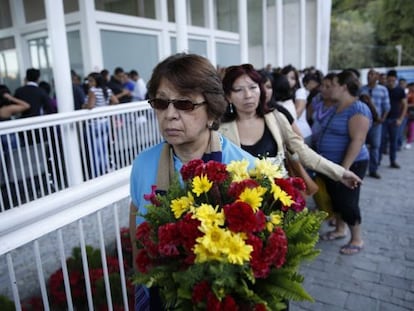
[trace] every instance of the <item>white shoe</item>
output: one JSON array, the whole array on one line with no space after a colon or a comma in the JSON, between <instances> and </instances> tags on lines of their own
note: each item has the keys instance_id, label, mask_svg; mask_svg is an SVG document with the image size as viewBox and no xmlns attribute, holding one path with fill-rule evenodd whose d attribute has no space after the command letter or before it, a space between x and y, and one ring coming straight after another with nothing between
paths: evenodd
<instances>
[{"instance_id":1,"label":"white shoe","mask_svg":"<svg viewBox=\"0 0 414 311\"><path fill-rule=\"evenodd\" d=\"M412 145L411 147L411 144L406 144L405 147L405 149L411 149Z\"/></svg>"}]
</instances>

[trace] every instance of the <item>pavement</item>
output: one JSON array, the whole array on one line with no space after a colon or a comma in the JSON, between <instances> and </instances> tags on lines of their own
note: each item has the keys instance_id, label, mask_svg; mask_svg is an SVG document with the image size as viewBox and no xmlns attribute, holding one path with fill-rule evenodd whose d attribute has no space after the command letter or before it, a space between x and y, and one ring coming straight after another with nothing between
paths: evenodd
<instances>
[{"instance_id":1,"label":"pavement","mask_svg":"<svg viewBox=\"0 0 414 311\"><path fill-rule=\"evenodd\" d=\"M338 249L349 240L345 239L331 241L320 241L317 246L322 252L314 261L304 264L301 269L301 273L305 276L304 287L315 299L315 303L305 302L290 302L290 311L316 310L321 311L403 311L414 310L414 149L404 150L397 153L397 162L401 165L401 169L390 168L388 156L384 155L380 168L378 172L383 178L377 179L366 176L363 181L361 192L360 205L362 216L362 227L364 247L360 253L350 256L340 254ZM321 233L332 229L325 223L321 229ZM312 202L308 205L312 208Z\"/></svg>"}]
</instances>

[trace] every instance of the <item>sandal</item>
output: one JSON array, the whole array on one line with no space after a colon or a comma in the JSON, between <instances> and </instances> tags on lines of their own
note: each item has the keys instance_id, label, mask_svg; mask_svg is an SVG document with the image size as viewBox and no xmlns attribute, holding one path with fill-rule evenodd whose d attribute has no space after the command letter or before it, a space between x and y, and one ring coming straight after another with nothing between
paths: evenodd
<instances>
[{"instance_id":1,"label":"sandal","mask_svg":"<svg viewBox=\"0 0 414 311\"><path fill-rule=\"evenodd\" d=\"M353 255L358 253L363 249L363 245L360 246L352 244L347 244L340 248L340 253L346 255Z\"/></svg>"},{"instance_id":2,"label":"sandal","mask_svg":"<svg viewBox=\"0 0 414 311\"><path fill-rule=\"evenodd\" d=\"M320 236L320 239L326 241L331 241L339 239L342 239L346 237L346 235L345 234L341 234L335 231L328 231Z\"/></svg>"}]
</instances>

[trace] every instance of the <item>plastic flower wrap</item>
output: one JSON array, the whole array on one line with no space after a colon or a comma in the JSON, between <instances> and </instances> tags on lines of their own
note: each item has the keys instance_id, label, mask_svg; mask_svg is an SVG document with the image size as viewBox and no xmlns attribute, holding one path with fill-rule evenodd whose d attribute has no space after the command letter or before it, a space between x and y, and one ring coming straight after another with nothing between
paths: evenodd
<instances>
[{"instance_id":1,"label":"plastic flower wrap","mask_svg":"<svg viewBox=\"0 0 414 311\"><path fill-rule=\"evenodd\" d=\"M289 300L314 300L302 287L304 278L298 271L302 260L315 258L320 253L315 247L318 240L318 230L326 215L322 212L309 212L305 207L306 203L301 194L306 184L299 178L283 178L283 170L265 159L256 161L254 169L248 170L248 161L234 161L227 165L212 161L205 163L201 160L194 160L184 165L166 193L162 195L156 195L156 187L145 197L150 203L147 207L147 214L143 215L145 221L137 227L136 237L138 250L136 261L138 272L134 277L135 283L158 288L162 300L166 308L181 310L283 310Z\"/></svg>"}]
</instances>

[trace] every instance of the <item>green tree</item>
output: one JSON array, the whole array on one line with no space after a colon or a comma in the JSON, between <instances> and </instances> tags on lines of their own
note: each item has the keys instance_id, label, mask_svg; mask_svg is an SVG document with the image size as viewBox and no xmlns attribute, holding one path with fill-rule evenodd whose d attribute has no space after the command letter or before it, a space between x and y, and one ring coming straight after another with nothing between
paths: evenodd
<instances>
[{"instance_id":1,"label":"green tree","mask_svg":"<svg viewBox=\"0 0 414 311\"><path fill-rule=\"evenodd\" d=\"M332 0L332 6L331 27L330 68L335 69L341 69L349 67L365 68L373 66L378 67L387 67L396 66L398 53L396 48L397 44L402 46L402 65L407 65L414 64L414 18L412 18L412 12L414 12L414 1L406 0L369 0L365 1L355 0Z\"/></svg>"},{"instance_id":2,"label":"green tree","mask_svg":"<svg viewBox=\"0 0 414 311\"><path fill-rule=\"evenodd\" d=\"M401 65L410 65L414 64L414 20L413 16L414 8L414 1L404 0L379 0L380 8L375 20L377 41L378 46L384 46L385 48L379 51L376 56L378 62L383 62L384 66L393 66L397 65L397 49L395 48L398 44L402 46Z\"/></svg>"}]
</instances>

